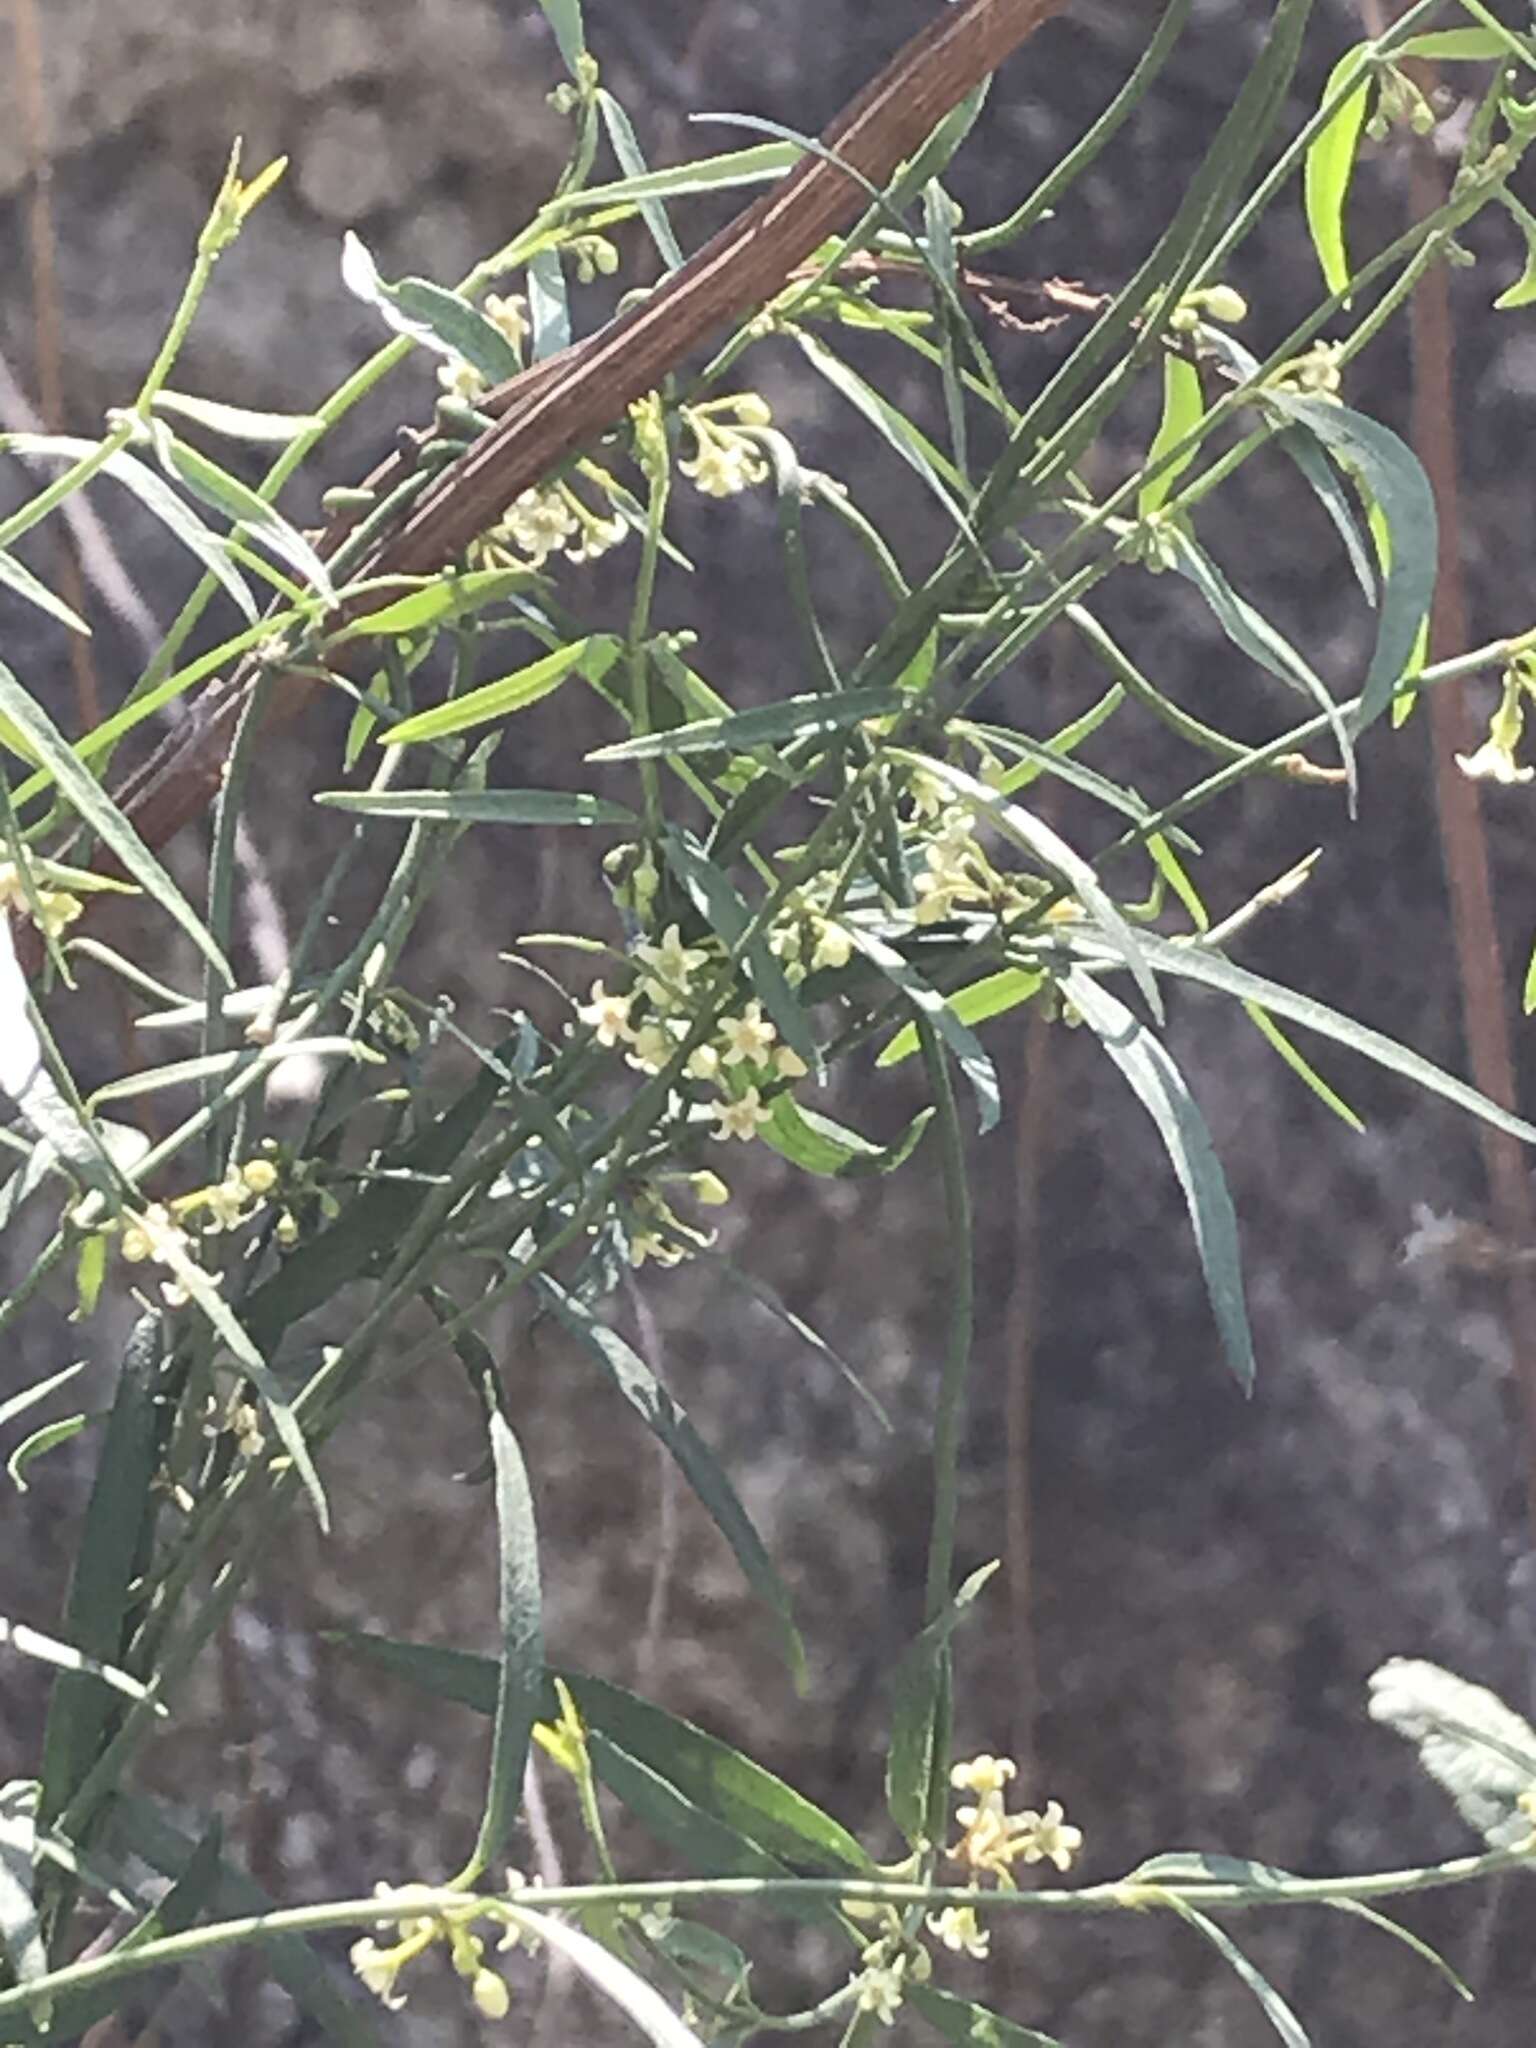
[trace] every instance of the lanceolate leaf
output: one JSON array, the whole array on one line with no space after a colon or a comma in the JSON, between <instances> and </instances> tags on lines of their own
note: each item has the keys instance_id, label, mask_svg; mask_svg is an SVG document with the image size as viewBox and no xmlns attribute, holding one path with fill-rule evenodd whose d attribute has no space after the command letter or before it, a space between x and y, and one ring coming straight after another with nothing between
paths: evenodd
<instances>
[{"instance_id":1,"label":"lanceolate leaf","mask_svg":"<svg viewBox=\"0 0 1536 2048\"><path fill-rule=\"evenodd\" d=\"M1419 635L1434 595L1438 542L1438 522L1433 492L1417 456L1396 434L1376 421L1339 404L1281 391L1265 395L1280 411L1300 424L1359 477L1386 522L1391 544L1375 649L1361 693L1356 727L1362 732L1386 709L1401 678L1411 666Z\"/></svg>"},{"instance_id":2,"label":"lanceolate leaf","mask_svg":"<svg viewBox=\"0 0 1536 2048\"><path fill-rule=\"evenodd\" d=\"M1175 1895L1169 1895L1169 1901L1182 1918L1204 1935L1256 1998L1275 2032L1288 2048L1311 2048L1310 2038L1289 2005L1218 1923Z\"/></svg>"},{"instance_id":3,"label":"lanceolate leaf","mask_svg":"<svg viewBox=\"0 0 1536 2048\"><path fill-rule=\"evenodd\" d=\"M335 601L326 565L308 540L266 500L189 444L176 438L163 422L156 422L152 428L158 458L194 495L229 518L277 558L288 563L328 604Z\"/></svg>"},{"instance_id":4,"label":"lanceolate leaf","mask_svg":"<svg viewBox=\"0 0 1536 2048\"><path fill-rule=\"evenodd\" d=\"M1245 1391L1252 1386L1255 1368L1247 1315L1236 1216L1207 1125L1175 1064L1160 1042L1091 976L1074 969L1064 980L1063 989L1152 1118L1184 1192L1207 1289L1229 1365Z\"/></svg>"},{"instance_id":5,"label":"lanceolate leaf","mask_svg":"<svg viewBox=\"0 0 1536 2048\"><path fill-rule=\"evenodd\" d=\"M795 1165L818 1176L854 1178L893 1172L910 1157L934 1112L930 1108L919 1113L895 1144L884 1148L810 1107L798 1104L787 1091L772 1100L770 1122L760 1127L759 1137Z\"/></svg>"},{"instance_id":6,"label":"lanceolate leaf","mask_svg":"<svg viewBox=\"0 0 1536 2048\"><path fill-rule=\"evenodd\" d=\"M671 1455L733 1551L750 1584L777 1619L785 1657L798 1678L804 1672L804 1653L785 1587L726 1473L687 1415L625 1340L547 1276L534 1282L537 1291L612 1380L613 1384Z\"/></svg>"},{"instance_id":7,"label":"lanceolate leaf","mask_svg":"<svg viewBox=\"0 0 1536 2048\"><path fill-rule=\"evenodd\" d=\"M445 737L519 712L554 691L572 672L585 664L591 676L600 679L618 656L620 643L609 635L592 635L555 650L521 669L442 704L406 718L380 737L381 746L406 745Z\"/></svg>"},{"instance_id":8,"label":"lanceolate leaf","mask_svg":"<svg viewBox=\"0 0 1536 2048\"><path fill-rule=\"evenodd\" d=\"M1177 534L1174 565L1201 593L1229 640L1253 661L1306 696L1327 715L1345 768L1352 806L1355 793L1355 768L1353 748L1347 727L1323 681L1299 653L1270 622L1234 590L1209 556L1187 534Z\"/></svg>"},{"instance_id":9,"label":"lanceolate leaf","mask_svg":"<svg viewBox=\"0 0 1536 2048\"><path fill-rule=\"evenodd\" d=\"M965 1025L977 1025L1029 1001L1039 992L1045 977L1039 971L1012 968L1002 970L945 997L948 1005ZM900 1063L918 1052L921 1047L915 1027L909 1025L902 1028L882 1049L876 1060L876 1067L887 1067Z\"/></svg>"},{"instance_id":10,"label":"lanceolate leaf","mask_svg":"<svg viewBox=\"0 0 1536 2048\"><path fill-rule=\"evenodd\" d=\"M879 688L836 694L822 693L785 699L721 717L702 720L601 747L586 758L601 762L637 760L724 749L742 750L846 730L870 718L893 715L907 706L901 690Z\"/></svg>"},{"instance_id":11,"label":"lanceolate leaf","mask_svg":"<svg viewBox=\"0 0 1536 2048\"><path fill-rule=\"evenodd\" d=\"M90 627L74 610L58 597L13 555L0 549L0 585L6 585L72 631L89 637Z\"/></svg>"},{"instance_id":12,"label":"lanceolate leaf","mask_svg":"<svg viewBox=\"0 0 1536 2048\"><path fill-rule=\"evenodd\" d=\"M892 1721L886 1772L887 1805L898 1827L912 1844L927 1836L933 1793L933 1772L945 1762L933 1756L935 1712L944 1657L953 1631L999 1566L993 1561L970 1575L934 1621L924 1628L902 1657L894 1679Z\"/></svg>"},{"instance_id":13,"label":"lanceolate leaf","mask_svg":"<svg viewBox=\"0 0 1536 2048\"><path fill-rule=\"evenodd\" d=\"M385 819L416 820L463 824L614 826L637 826L637 815L623 805L577 792L527 790L439 791L423 789L399 791L321 792L314 797L317 804L354 814Z\"/></svg>"},{"instance_id":14,"label":"lanceolate leaf","mask_svg":"<svg viewBox=\"0 0 1536 2048\"><path fill-rule=\"evenodd\" d=\"M1352 568L1368 603L1374 608L1377 603L1377 587L1373 563L1344 487L1323 450L1304 429L1291 429L1277 437L1276 446L1290 456L1318 498L1343 543Z\"/></svg>"},{"instance_id":15,"label":"lanceolate leaf","mask_svg":"<svg viewBox=\"0 0 1536 2048\"><path fill-rule=\"evenodd\" d=\"M958 2048L1061 2048L1061 2044L1053 2037L1014 2022L988 2008L926 1984L907 1987L904 1999L943 2039Z\"/></svg>"},{"instance_id":16,"label":"lanceolate leaf","mask_svg":"<svg viewBox=\"0 0 1536 2048\"><path fill-rule=\"evenodd\" d=\"M539 4L554 34L562 59L574 77L577 73L578 64L586 50L581 0L539 0Z\"/></svg>"},{"instance_id":17,"label":"lanceolate leaf","mask_svg":"<svg viewBox=\"0 0 1536 2048\"><path fill-rule=\"evenodd\" d=\"M1168 352L1163 359L1164 397L1160 423L1146 459L1150 469L1166 452L1186 440L1203 418L1204 402L1198 369L1180 356ZM1192 442L1185 453L1168 464L1139 491L1137 504L1138 516L1144 518L1164 504L1178 477L1195 458L1199 448Z\"/></svg>"},{"instance_id":18,"label":"lanceolate leaf","mask_svg":"<svg viewBox=\"0 0 1536 2048\"><path fill-rule=\"evenodd\" d=\"M1342 291L1350 277L1344 230L1344 213L1371 91L1367 70L1368 50L1357 46L1335 64L1323 92L1323 105L1358 78L1358 82L1308 148L1304 172L1305 209L1309 231L1330 293Z\"/></svg>"},{"instance_id":19,"label":"lanceolate leaf","mask_svg":"<svg viewBox=\"0 0 1536 2048\"><path fill-rule=\"evenodd\" d=\"M250 623L257 622L257 606L242 576L229 560L224 540L204 526L185 502L155 471L126 451L116 452L100 471L131 491L199 561L203 568L217 580ZM96 454L97 444L81 439L20 433L4 436L4 445L9 451L28 458L43 456L78 461Z\"/></svg>"},{"instance_id":20,"label":"lanceolate leaf","mask_svg":"<svg viewBox=\"0 0 1536 2048\"><path fill-rule=\"evenodd\" d=\"M383 279L370 252L355 233L348 231L344 238L341 269L344 283L354 295L377 310L391 329L448 358L469 361L492 385L515 375L522 365L515 349L493 324L462 296L424 280L409 279L392 286Z\"/></svg>"},{"instance_id":21,"label":"lanceolate leaf","mask_svg":"<svg viewBox=\"0 0 1536 2048\"><path fill-rule=\"evenodd\" d=\"M517 1440L499 1404L499 1389L490 1374L485 1392L493 1458L499 1546L501 1647L489 1786L471 1867L478 1873L487 1869L503 1848L520 1806L529 1743L543 1685L542 1607L534 1509L526 1469Z\"/></svg>"},{"instance_id":22,"label":"lanceolate leaf","mask_svg":"<svg viewBox=\"0 0 1536 2048\"><path fill-rule=\"evenodd\" d=\"M866 928L850 923L845 928L857 947L928 1022L951 1053L971 1087L978 1106L978 1128L984 1134L995 1126L1000 1114L1000 1093L995 1067L982 1046L958 1014L895 948Z\"/></svg>"},{"instance_id":23,"label":"lanceolate leaf","mask_svg":"<svg viewBox=\"0 0 1536 2048\"><path fill-rule=\"evenodd\" d=\"M1240 1001L1248 1001L1345 1046L1530 1144L1536 1144L1536 1128L1400 1043L1349 1018L1310 997L1243 969L1217 952L1143 934L1149 960L1158 972L1198 982ZM1082 955L1092 954L1104 965L1109 951L1071 935L1066 942L1070 950Z\"/></svg>"}]
</instances>

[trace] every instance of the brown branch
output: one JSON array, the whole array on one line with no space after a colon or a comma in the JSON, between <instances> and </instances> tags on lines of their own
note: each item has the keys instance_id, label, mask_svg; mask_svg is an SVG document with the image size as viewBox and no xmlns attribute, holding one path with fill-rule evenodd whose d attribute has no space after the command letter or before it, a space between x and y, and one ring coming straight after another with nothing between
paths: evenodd
<instances>
[{"instance_id":1,"label":"brown branch","mask_svg":"<svg viewBox=\"0 0 1536 2048\"><path fill-rule=\"evenodd\" d=\"M944 117L1065 0L962 0L906 45L824 134L824 155L808 155L780 185L743 212L640 304L558 358L549 359L490 395L483 408L501 417L419 500L394 538L383 542L366 567L369 574L431 574L451 562L525 490L616 422L708 334L767 305L828 235L851 221L868 201L864 181L881 186ZM215 791L248 675L205 694L196 727L173 735L151 756L121 800L141 837L156 849L205 809ZM369 481L383 484L404 466L396 457ZM325 537L328 549L347 531L340 521Z\"/></svg>"}]
</instances>

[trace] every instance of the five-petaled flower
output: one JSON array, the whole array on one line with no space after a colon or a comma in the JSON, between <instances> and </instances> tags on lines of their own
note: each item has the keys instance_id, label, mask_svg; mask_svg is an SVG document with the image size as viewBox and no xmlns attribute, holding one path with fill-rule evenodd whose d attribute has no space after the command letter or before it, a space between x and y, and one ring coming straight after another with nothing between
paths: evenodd
<instances>
[{"instance_id":1,"label":"five-petaled flower","mask_svg":"<svg viewBox=\"0 0 1536 2048\"><path fill-rule=\"evenodd\" d=\"M719 1128L713 1135L719 1139L752 1139L759 1127L770 1120L771 1110L763 1104L757 1087L749 1087L736 1099L722 1099L710 1105L710 1113L718 1120Z\"/></svg>"},{"instance_id":2,"label":"five-petaled flower","mask_svg":"<svg viewBox=\"0 0 1536 2048\"><path fill-rule=\"evenodd\" d=\"M629 1020L631 997L605 992L603 981L594 982L588 1004L577 1006L576 1016L593 1030L600 1045L610 1047L632 1036Z\"/></svg>"},{"instance_id":3,"label":"five-petaled flower","mask_svg":"<svg viewBox=\"0 0 1536 2048\"><path fill-rule=\"evenodd\" d=\"M769 1055L777 1035L775 1027L763 1017L761 1002L754 1000L748 1003L740 1016L721 1019L720 1036L724 1046L723 1061L727 1067L746 1062L758 1064Z\"/></svg>"},{"instance_id":4,"label":"five-petaled flower","mask_svg":"<svg viewBox=\"0 0 1536 2048\"><path fill-rule=\"evenodd\" d=\"M648 982L655 982L660 997L674 1001L687 995L693 974L707 962L709 956L704 949L690 947L683 943L678 925L674 923L666 928L659 942L637 944L634 950L647 975Z\"/></svg>"},{"instance_id":5,"label":"five-petaled flower","mask_svg":"<svg viewBox=\"0 0 1536 2048\"><path fill-rule=\"evenodd\" d=\"M957 1953L964 1953L978 1960L986 1959L990 1946L990 1931L979 1926L974 1907L949 1905L936 1915L928 1914L926 1923L930 1931L947 1948Z\"/></svg>"}]
</instances>

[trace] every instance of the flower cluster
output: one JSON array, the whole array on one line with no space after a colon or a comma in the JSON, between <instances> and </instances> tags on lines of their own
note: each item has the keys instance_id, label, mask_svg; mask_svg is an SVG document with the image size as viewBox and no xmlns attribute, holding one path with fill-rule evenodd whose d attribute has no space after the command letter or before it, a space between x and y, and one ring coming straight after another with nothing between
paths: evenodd
<instances>
[{"instance_id":1,"label":"flower cluster","mask_svg":"<svg viewBox=\"0 0 1536 2048\"><path fill-rule=\"evenodd\" d=\"M982 1754L951 1769L951 1785L958 1791L973 1793L976 1802L957 1807L956 1818L963 1832L958 1842L945 1853L970 1871L972 1884L990 1874L1001 1886L1013 1886L1012 1865L1020 1860L1027 1864L1048 1860L1065 1873L1082 1841L1081 1831L1066 1823L1061 1805L1052 1799L1041 1813L1032 1810L1010 1815L1005 1807L1005 1789L1018 1770L1013 1760Z\"/></svg>"},{"instance_id":2,"label":"flower cluster","mask_svg":"<svg viewBox=\"0 0 1536 2048\"><path fill-rule=\"evenodd\" d=\"M771 420L770 408L758 394L746 393L717 398L680 408L680 418L695 442L695 455L680 462L679 469L704 494L719 498L735 495L768 479L769 465L753 430L765 428Z\"/></svg>"},{"instance_id":3,"label":"flower cluster","mask_svg":"<svg viewBox=\"0 0 1536 2048\"><path fill-rule=\"evenodd\" d=\"M1282 365L1269 380L1274 387L1313 397L1337 400L1342 386L1343 344L1319 340L1311 348Z\"/></svg>"},{"instance_id":4,"label":"flower cluster","mask_svg":"<svg viewBox=\"0 0 1536 2048\"><path fill-rule=\"evenodd\" d=\"M856 2010L873 2015L882 2025L891 2026L902 2004L908 1984L924 1982L932 1970L930 1960L923 1948L906 1945L900 1933L895 1932L868 1945L861 1954L861 1969L852 1980Z\"/></svg>"},{"instance_id":5,"label":"flower cluster","mask_svg":"<svg viewBox=\"0 0 1536 2048\"><path fill-rule=\"evenodd\" d=\"M193 1257L194 1249L189 1223L199 1236L211 1236L237 1228L256 1214L278 1181L278 1169L269 1159L257 1158L231 1169L221 1182L194 1190L167 1203L153 1203L134 1215L121 1234L120 1253L127 1264L153 1261L176 1270ZM183 1306L187 1298L184 1286L176 1279L163 1283L161 1291L168 1305ZM210 1276L213 1285L219 1276Z\"/></svg>"},{"instance_id":6,"label":"flower cluster","mask_svg":"<svg viewBox=\"0 0 1536 2048\"><path fill-rule=\"evenodd\" d=\"M475 2007L485 2018L504 2018L510 2009L510 1992L504 1979L484 1963L484 1940L472 1931L472 1923L485 1912L485 1902L476 1900L457 1908L440 1908L381 1922L379 1931L395 1934L395 1942L385 1947L371 1937L360 1938L349 1951L353 1971L389 2010L400 2010L405 2005L405 1996L396 1983L407 1966L438 1942L446 1945L454 1971L469 1983ZM395 1905L409 1905L415 1897L432 1898L432 1888L420 1885L391 1886L379 1882L374 1895ZM521 1939L519 1928L509 1923L497 1949L504 1952L516 1947ZM519 1872L510 1872L508 1880L510 1891L522 1890L525 1881Z\"/></svg>"},{"instance_id":7,"label":"flower cluster","mask_svg":"<svg viewBox=\"0 0 1536 2048\"><path fill-rule=\"evenodd\" d=\"M598 559L626 540L630 527L618 512L603 513L592 508L570 482L563 479L525 489L506 510L500 521L474 544L470 553L478 565L541 568L552 554L559 553L576 565ZM600 484L612 481L594 464L583 463L578 469L591 480Z\"/></svg>"},{"instance_id":8,"label":"flower cluster","mask_svg":"<svg viewBox=\"0 0 1536 2048\"><path fill-rule=\"evenodd\" d=\"M695 1028L693 982L700 969L719 958L715 944L693 947L685 943L675 923L655 942L641 942L633 951L642 972L629 993L610 992L601 979L592 985L588 1002L577 1006L576 1015L603 1047L623 1046L626 1063L645 1075L656 1075L669 1065ZM750 999L736 1013L722 1016L711 1035L692 1047L682 1064L682 1078L716 1091L705 1107L717 1123L716 1138L749 1140L772 1115L762 1091L776 1082L802 1078L808 1069L797 1053L778 1042L778 1033L757 999Z\"/></svg>"}]
</instances>

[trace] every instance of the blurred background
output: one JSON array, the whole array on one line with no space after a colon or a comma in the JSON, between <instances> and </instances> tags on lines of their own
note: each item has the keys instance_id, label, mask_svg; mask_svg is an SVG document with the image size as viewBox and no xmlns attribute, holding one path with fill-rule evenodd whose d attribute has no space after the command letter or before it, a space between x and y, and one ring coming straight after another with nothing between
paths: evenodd
<instances>
[{"instance_id":1,"label":"blurred background","mask_svg":"<svg viewBox=\"0 0 1536 2048\"><path fill-rule=\"evenodd\" d=\"M981 1314L960 1563L1005 1562L959 1648L958 1750L1016 1754L1028 1805L1057 1797L1086 1836L1081 1877L1107 1880L1158 1849L1199 1846L1318 1874L1433 1860L1475 1845L1403 1744L1365 1719L1365 1676L1389 1654L1429 1656L1531 1710L1536 1626L1529 1453L1506 1280L1476 1127L1446 1107L1330 1051L1318 1064L1367 1122L1358 1136L1309 1095L1230 1006L1181 993L1170 1039L1212 1125L1244 1226L1261 1378L1251 1401L1224 1374L1178 1192L1152 1131L1083 1035L1010 1021L992 1040L1008 1094L1003 1128L975 1146ZM558 56L534 0L12 0L0 38L0 423L91 431L136 389L179 291L234 135L250 169L286 153L289 173L218 270L176 382L257 408L315 406L381 338L338 277L340 235L357 228L385 271L453 281L527 219L562 162ZM726 1550L614 1396L560 1337L510 1318L495 1329L538 1495L552 1659L628 1683L745 1748L894 1857L881 1791L886 1673L919 1623L930 1407L947 1286L932 1158L887 1181L812 1185L766 1154L736 1168L721 1244L852 1362L897 1419L886 1434L822 1359L708 1264L642 1282L615 1311L728 1464L797 1597L812 1683L798 1699ZM232 1852L285 1904L450 1872L463 1861L483 1789L484 1725L379 1679L323 1640L338 1625L485 1650L495 1642L494 1542L474 1412L451 1372L394 1385L327 1454L333 1537L295 1518L144 1775L175 1813L221 1812ZM1302 896L1245 935L1238 956L1468 1072L1426 717L1365 747L1359 823L1335 791L1256 782L1200 820L1223 913L1318 844L1327 852ZM817 129L935 8L932 0L586 0L590 42L655 162L730 146L689 114L724 109ZM1512 2048L1536 2029L1529 1900L1514 1881L1410 1902L1402 1916L1474 1982L1476 2006L1358 1920L1299 1912L1244 1920L1244 1942L1328 2048L1434 2040ZM946 1976L1075 2048L1244 2048L1272 2037L1252 1998L1193 1935L1164 1920L1013 1922L990 1961ZM1159 86L1050 222L999 260L1015 274L1114 292L1164 225L1264 31L1257 0L1204 0ZM1521 267L1513 231L1476 231L1477 268L1454 272L1469 645L1531 625L1536 325L1487 309ZM526 930L613 928L587 842L486 829L468 838L409 966L415 989L451 999L469 1029L530 990L497 955ZM973 225L1003 216L1109 100L1153 28L1148 8L1075 0L1003 72L952 183ZM68 728L115 704L193 580L187 558L105 485L84 548L93 658L82 671L37 615L0 599L4 658ZM1342 696L1359 687L1372 626L1328 525L1279 457L1246 468L1201 535ZM768 503L680 508L696 577L664 584L658 618L700 627L699 668L740 701L800 688ZM277 961L331 841L307 795L331 783L346 711L322 706L262 747L243 907L248 973ZM1125 570L1102 611L1148 673L1194 711L1255 739L1295 722L1294 698L1236 657L1187 587ZM927 505L788 345L768 345L749 370L807 461L848 480L914 562L943 541ZM95 1440L87 1434L0 1493L0 1612L46 1627L55 1619ZM197 2043L221 2016L262 2048L312 2039L285 1995L245 1963L183 1983L124 2040ZM1260 355L1320 292L1293 191L1234 266ZM34 1309L0 1361L0 1397L85 1354L93 1408L107 1398L125 1306L76 1331L64 1297ZM1528 791L1484 798L1510 1016L1536 921ZM301 521L431 403L431 370L409 369L328 444L320 479L285 502ZM985 709L1051 731L1103 687L1083 647L1066 637L999 684ZM516 781L568 786L610 726L568 693L519 732ZM145 1057L114 984L86 978L95 1000L54 1007L83 1087ZM508 2039L620 2039L573 1987L523 1962ZM1197 760L1131 712L1088 757L1158 797L1196 779ZM1361 250L1399 233L1410 203L1405 145L1371 145L1352 222ZM46 1693L35 1667L13 1660L0 1687L0 1780L34 1771ZM1350 374L1351 402L1406 431L1410 356L1400 324ZM482 2032L457 1988L424 1982L385 2036L446 2048ZM863 644L871 592L828 537L816 587L840 647ZM843 1073L830 1109L894 1130L916 1105L911 1078ZM1343 0L1320 0L1289 128L1363 24ZM817 1995L847 1964L786 1940L757 1987L769 2003ZM1097 483L1134 468L1157 418L1155 377L1094 454ZM1080 329L996 338L1009 388L1027 396ZM130 906L100 930L193 986L162 922ZM527 1845L528 1867L583 1873L561 1790L548 1781L551 1839ZM1403 1257L1419 1207L1460 1222L1450 1256ZM565 572L576 601L614 603L624 566ZM36 1253L47 1218L24 1213L1 1250L17 1271ZM1057 827L1092 851L1104 825L1062 801ZM169 862L193 886L205 849L188 831ZM17 465L0 461L0 511L27 488ZM902 368L894 395L920 414L933 401ZM632 1871L658 1867L650 1844L620 1836ZM701 206L678 219L693 240L723 217Z\"/></svg>"}]
</instances>

